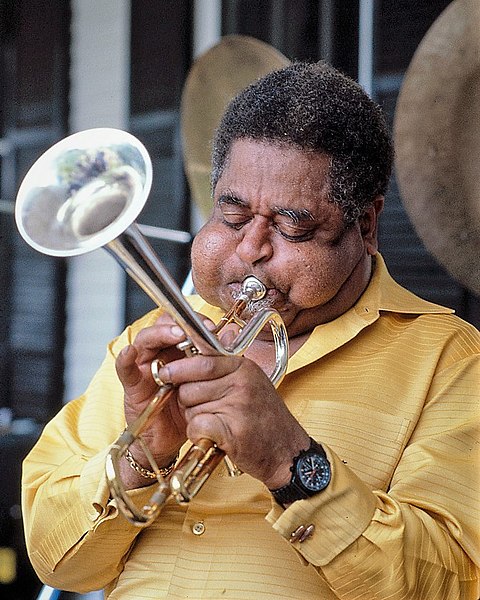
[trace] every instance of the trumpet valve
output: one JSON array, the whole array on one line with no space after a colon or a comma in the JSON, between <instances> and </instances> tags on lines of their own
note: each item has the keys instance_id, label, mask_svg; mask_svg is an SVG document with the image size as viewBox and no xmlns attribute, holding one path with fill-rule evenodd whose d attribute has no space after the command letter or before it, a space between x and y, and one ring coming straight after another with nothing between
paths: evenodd
<instances>
[{"instance_id":1,"label":"trumpet valve","mask_svg":"<svg viewBox=\"0 0 480 600\"><path fill-rule=\"evenodd\" d=\"M224 452L215 446L211 440L205 439L201 439L197 444L193 445L170 476L169 480L171 492L176 501L180 504L188 503L196 494L200 489L224 456Z\"/></svg>"}]
</instances>

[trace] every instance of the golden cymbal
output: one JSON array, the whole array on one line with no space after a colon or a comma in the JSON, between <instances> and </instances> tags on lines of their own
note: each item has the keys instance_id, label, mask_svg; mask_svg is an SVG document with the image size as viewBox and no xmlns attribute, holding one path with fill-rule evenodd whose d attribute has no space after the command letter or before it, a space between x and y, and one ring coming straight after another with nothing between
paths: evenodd
<instances>
[{"instance_id":1,"label":"golden cymbal","mask_svg":"<svg viewBox=\"0 0 480 600\"><path fill-rule=\"evenodd\" d=\"M184 163L192 198L199 208L203 218L207 218L211 210L210 174L211 144L214 132L228 103L235 95L252 82L270 72L289 64L288 59L270 45L251 37L238 35L230 35L222 38L220 42L198 57L193 64L189 72L183 89L181 105L181 123Z\"/></svg>"},{"instance_id":2,"label":"golden cymbal","mask_svg":"<svg viewBox=\"0 0 480 600\"><path fill-rule=\"evenodd\" d=\"M396 150L396 173L403 202L410 217L425 245L453 277L476 294L480 294L480 37L480 2L476 0L455 0L441 14L431 27L417 49L406 73L397 104L394 127Z\"/></svg>"}]
</instances>

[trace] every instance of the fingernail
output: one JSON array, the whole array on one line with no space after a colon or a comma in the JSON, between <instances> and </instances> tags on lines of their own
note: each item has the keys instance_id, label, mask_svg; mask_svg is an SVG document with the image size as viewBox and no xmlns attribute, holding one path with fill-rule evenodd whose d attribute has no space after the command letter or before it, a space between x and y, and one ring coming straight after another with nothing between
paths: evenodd
<instances>
[{"instance_id":1,"label":"fingernail","mask_svg":"<svg viewBox=\"0 0 480 600\"><path fill-rule=\"evenodd\" d=\"M236 336L234 332L230 330L227 330L221 337L221 341L224 346L227 346L234 342Z\"/></svg>"},{"instance_id":2,"label":"fingernail","mask_svg":"<svg viewBox=\"0 0 480 600\"><path fill-rule=\"evenodd\" d=\"M159 369L158 373L158 377L160 381L163 385L171 383L170 372L168 366L166 366Z\"/></svg>"},{"instance_id":3,"label":"fingernail","mask_svg":"<svg viewBox=\"0 0 480 600\"><path fill-rule=\"evenodd\" d=\"M181 327L177 326L179 325L175 325L171 327L171 334L175 337L179 338L183 338L185 336L184 332Z\"/></svg>"},{"instance_id":4,"label":"fingernail","mask_svg":"<svg viewBox=\"0 0 480 600\"><path fill-rule=\"evenodd\" d=\"M209 319L204 319L203 323L206 328L211 331L213 331L216 326L214 322Z\"/></svg>"}]
</instances>

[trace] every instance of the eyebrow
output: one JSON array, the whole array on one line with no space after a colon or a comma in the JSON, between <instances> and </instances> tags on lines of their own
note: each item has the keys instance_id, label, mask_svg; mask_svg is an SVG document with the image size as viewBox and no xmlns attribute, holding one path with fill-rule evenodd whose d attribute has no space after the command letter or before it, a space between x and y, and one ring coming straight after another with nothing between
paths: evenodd
<instances>
[{"instance_id":1,"label":"eyebrow","mask_svg":"<svg viewBox=\"0 0 480 600\"><path fill-rule=\"evenodd\" d=\"M247 207L249 206L247 202L244 201L234 194L232 193L223 193L218 199L218 203L221 204L230 204L242 206Z\"/></svg>"},{"instance_id":2,"label":"eyebrow","mask_svg":"<svg viewBox=\"0 0 480 600\"><path fill-rule=\"evenodd\" d=\"M314 221L315 219L311 212L309 210L305 209L298 210L282 208L283 207L275 207L274 210L275 214L286 216L291 219L296 223L303 221Z\"/></svg>"},{"instance_id":3,"label":"eyebrow","mask_svg":"<svg viewBox=\"0 0 480 600\"><path fill-rule=\"evenodd\" d=\"M313 214L307 209L302 209L298 210L279 207L274 207L272 212L276 215L285 216L291 219L295 223L297 224L304 221L315 221ZM223 204L236 205L248 208L250 207L249 203L243 200L234 194L228 192L221 195L218 199L218 203Z\"/></svg>"}]
</instances>

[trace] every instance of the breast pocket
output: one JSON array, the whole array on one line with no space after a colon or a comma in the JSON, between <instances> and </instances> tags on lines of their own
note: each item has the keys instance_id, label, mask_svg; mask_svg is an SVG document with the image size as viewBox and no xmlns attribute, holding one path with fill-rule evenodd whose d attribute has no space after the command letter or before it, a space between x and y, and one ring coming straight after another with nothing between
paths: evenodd
<instances>
[{"instance_id":1,"label":"breast pocket","mask_svg":"<svg viewBox=\"0 0 480 600\"><path fill-rule=\"evenodd\" d=\"M325 401L314 401L308 403L299 419L312 437L320 443L325 443L372 489L388 490L393 473L408 439L410 420L396 415L392 415L374 410L342 403Z\"/></svg>"}]
</instances>

